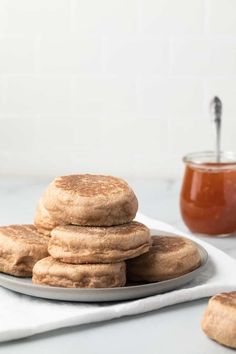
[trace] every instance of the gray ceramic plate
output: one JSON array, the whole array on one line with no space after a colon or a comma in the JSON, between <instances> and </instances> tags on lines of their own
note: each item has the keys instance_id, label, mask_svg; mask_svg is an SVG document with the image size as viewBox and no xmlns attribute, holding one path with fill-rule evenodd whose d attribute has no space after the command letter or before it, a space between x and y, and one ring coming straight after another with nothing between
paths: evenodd
<instances>
[{"instance_id":1,"label":"gray ceramic plate","mask_svg":"<svg viewBox=\"0 0 236 354\"><path fill-rule=\"evenodd\" d=\"M146 284L137 285L115 288L90 289L78 288L66 288L45 286L32 284L31 278L20 278L4 274L0 274L0 285L13 291L24 294L36 297L56 300L86 302L101 302L116 301L129 300L141 298L174 290L183 286L195 279L203 270L207 264L208 255L205 249L201 245L196 244L200 252L202 261L200 266L196 269L182 276L170 280ZM159 235L173 236L174 234L167 233L162 231L152 230L152 234Z\"/></svg>"}]
</instances>

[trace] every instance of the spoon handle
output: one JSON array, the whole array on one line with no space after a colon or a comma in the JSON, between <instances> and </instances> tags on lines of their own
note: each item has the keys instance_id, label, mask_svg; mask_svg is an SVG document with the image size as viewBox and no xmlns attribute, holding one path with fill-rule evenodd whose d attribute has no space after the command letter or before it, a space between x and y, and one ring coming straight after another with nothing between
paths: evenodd
<instances>
[{"instance_id":1,"label":"spoon handle","mask_svg":"<svg viewBox=\"0 0 236 354\"><path fill-rule=\"evenodd\" d=\"M220 162L221 143L221 126L222 108L222 103L220 99L216 96L212 99L212 100L210 104L210 109L211 109L215 124L216 124L216 156L217 162Z\"/></svg>"}]
</instances>

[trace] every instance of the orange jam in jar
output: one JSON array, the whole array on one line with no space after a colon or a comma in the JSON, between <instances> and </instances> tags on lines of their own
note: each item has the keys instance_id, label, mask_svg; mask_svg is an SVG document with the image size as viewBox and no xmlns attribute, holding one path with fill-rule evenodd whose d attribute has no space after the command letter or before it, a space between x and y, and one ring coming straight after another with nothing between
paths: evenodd
<instances>
[{"instance_id":1,"label":"orange jam in jar","mask_svg":"<svg viewBox=\"0 0 236 354\"><path fill-rule=\"evenodd\" d=\"M199 153L195 153L185 156L183 160L186 165L180 199L180 206L182 217L186 225L192 232L210 235L228 235L236 232L236 154L229 152L221 152L218 157L215 152L203 152Z\"/></svg>"}]
</instances>

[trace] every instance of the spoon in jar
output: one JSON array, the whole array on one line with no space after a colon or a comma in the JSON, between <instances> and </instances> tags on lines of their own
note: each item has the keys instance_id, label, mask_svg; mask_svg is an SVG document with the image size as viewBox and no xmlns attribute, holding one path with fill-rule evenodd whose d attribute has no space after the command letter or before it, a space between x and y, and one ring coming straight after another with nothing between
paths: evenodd
<instances>
[{"instance_id":1,"label":"spoon in jar","mask_svg":"<svg viewBox=\"0 0 236 354\"><path fill-rule=\"evenodd\" d=\"M216 96L215 96L210 103L210 110L213 116L215 124L216 124L216 158L217 162L220 162L221 141L221 125L222 107L222 103L220 99Z\"/></svg>"}]
</instances>

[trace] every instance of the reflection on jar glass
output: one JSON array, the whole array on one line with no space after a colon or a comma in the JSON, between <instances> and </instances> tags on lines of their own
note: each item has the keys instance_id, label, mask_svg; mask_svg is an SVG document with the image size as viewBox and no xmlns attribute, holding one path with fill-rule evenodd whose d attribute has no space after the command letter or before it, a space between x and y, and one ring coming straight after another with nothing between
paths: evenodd
<instances>
[{"instance_id":1,"label":"reflection on jar glass","mask_svg":"<svg viewBox=\"0 0 236 354\"><path fill-rule=\"evenodd\" d=\"M221 152L219 161L215 152L201 152L199 153L193 153L185 156L183 160L186 165L180 199L180 206L182 217L186 225L192 232L211 235L228 235L236 232L236 154L229 152Z\"/></svg>"}]
</instances>

